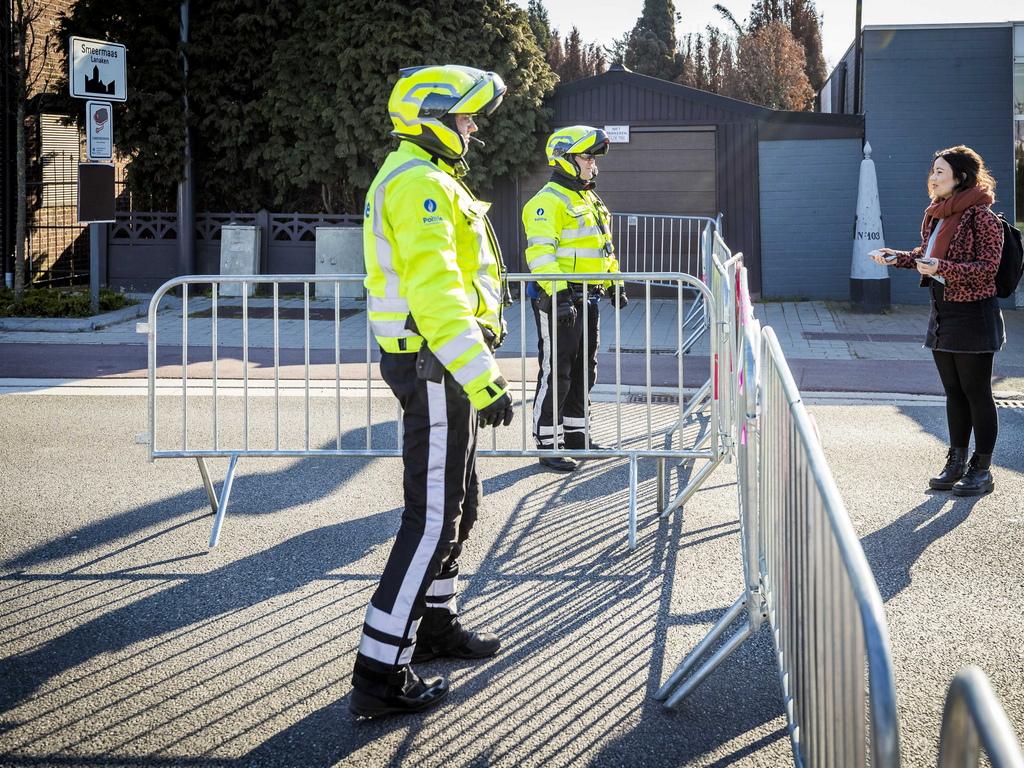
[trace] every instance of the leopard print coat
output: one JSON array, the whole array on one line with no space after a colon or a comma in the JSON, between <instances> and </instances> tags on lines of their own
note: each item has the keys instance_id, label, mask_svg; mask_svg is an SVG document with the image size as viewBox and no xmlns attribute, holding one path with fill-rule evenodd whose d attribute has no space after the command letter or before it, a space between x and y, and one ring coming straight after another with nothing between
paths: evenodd
<instances>
[{"instance_id":1,"label":"leopard print coat","mask_svg":"<svg viewBox=\"0 0 1024 768\"><path fill-rule=\"evenodd\" d=\"M1001 258L1003 243L1003 232L1002 225L989 206L979 205L965 209L944 259L939 259L937 274L945 278L944 300L951 302L964 302L985 299L996 295L995 278ZM930 233L922 222L922 244L910 251L897 252L896 267L916 270L915 257L920 257L925 252ZM932 282L930 277L922 276L920 286L928 286Z\"/></svg>"}]
</instances>

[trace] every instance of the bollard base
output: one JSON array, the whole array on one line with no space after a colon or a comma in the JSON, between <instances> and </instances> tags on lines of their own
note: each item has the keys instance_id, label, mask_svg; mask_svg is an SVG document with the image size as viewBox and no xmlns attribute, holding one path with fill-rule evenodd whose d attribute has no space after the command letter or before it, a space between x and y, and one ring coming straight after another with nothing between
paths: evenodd
<instances>
[{"instance_id":1,"label":"bollard base","mask_svg":"<svg viewBox=\"0 0 1024 768\"><path fill-rule=\"evenodd\" d=\"M868 314L881 314L890 308L890 278L872 279L862 279L850 278L850 296L853 312Z\"/></svg>"}]
</instances>

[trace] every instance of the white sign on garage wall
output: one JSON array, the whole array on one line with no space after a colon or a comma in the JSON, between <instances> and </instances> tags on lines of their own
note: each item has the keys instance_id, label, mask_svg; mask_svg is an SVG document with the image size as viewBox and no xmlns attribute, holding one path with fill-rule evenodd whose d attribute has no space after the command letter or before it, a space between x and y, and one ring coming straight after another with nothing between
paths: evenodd
<instances>
[{"instance_id":1,"label":"white sign on garage wall","mask_svg":"<svg viewBox=\"0 0 1024 768\"><path fill-rule=\"evenodd\" d=\"M611 143L629 143L630 139L630 125L605 125L604 129Z\"/></svg>"}]
</instances>

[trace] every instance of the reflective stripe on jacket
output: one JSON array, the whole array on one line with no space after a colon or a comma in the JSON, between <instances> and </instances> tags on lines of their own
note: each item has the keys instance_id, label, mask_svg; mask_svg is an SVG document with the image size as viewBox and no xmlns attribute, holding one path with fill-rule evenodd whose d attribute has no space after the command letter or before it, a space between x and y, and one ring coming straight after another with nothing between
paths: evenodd
<instances>
[{"instance_id":1,"label":"reflective stripe on jacket","mask_svg":"<svg viewBox=\"0 0 1024 768\"><path fill-rule=\"evenodd\" d=\"M364 253L369 321L377 342L388 353L414 353L425 343L465 390L475 408L479 409L498 399L504 388L491 386L501 375L480 327L502 337L500 252L486 216L489 203L478 201L442 161L435 163L428 152L409 142L403 142L385 160L368 191L364 211Z\"/></svg>"},{"instance_id":2,"label":"reflective stripe on jacket","mask_svg":"<svg viewBox=\"0 0 1024 768\"><path fill-rule=\"evenodd\" d=\"M618 261L614 254L612 245L610 212L593 190L577 192L550 181L523 207L522 217L527 239L526 261L530 271L536 274L583 273L614 273L619 271ZM551 292L552 282L537 281L543 290ZM563 290L567 284L563 281L558 281L553 290ZM612 281L605 281L602 285L609 288Z\"/></svg>"}]
</instances>

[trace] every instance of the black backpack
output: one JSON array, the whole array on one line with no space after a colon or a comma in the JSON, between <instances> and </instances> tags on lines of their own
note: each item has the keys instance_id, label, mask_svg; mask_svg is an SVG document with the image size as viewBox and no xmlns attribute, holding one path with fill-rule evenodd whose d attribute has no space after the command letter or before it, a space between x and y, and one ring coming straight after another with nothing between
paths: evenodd
<instances>
[{"instance_id":1,"label":"black backpack","mask_svg":"<svg viewBox=\"0 0 1024 768\"><path fill-rule=\"evenodd\" d=\"M1007 298L1013 295L1024 273L1024 246L1022 246L1022 235L1020 230L1010 224L1001 213L995 213L1003 228L1004 240L1001 257L995 280L997 296L1001 298Z\"/></svg>"}]
</instances>

